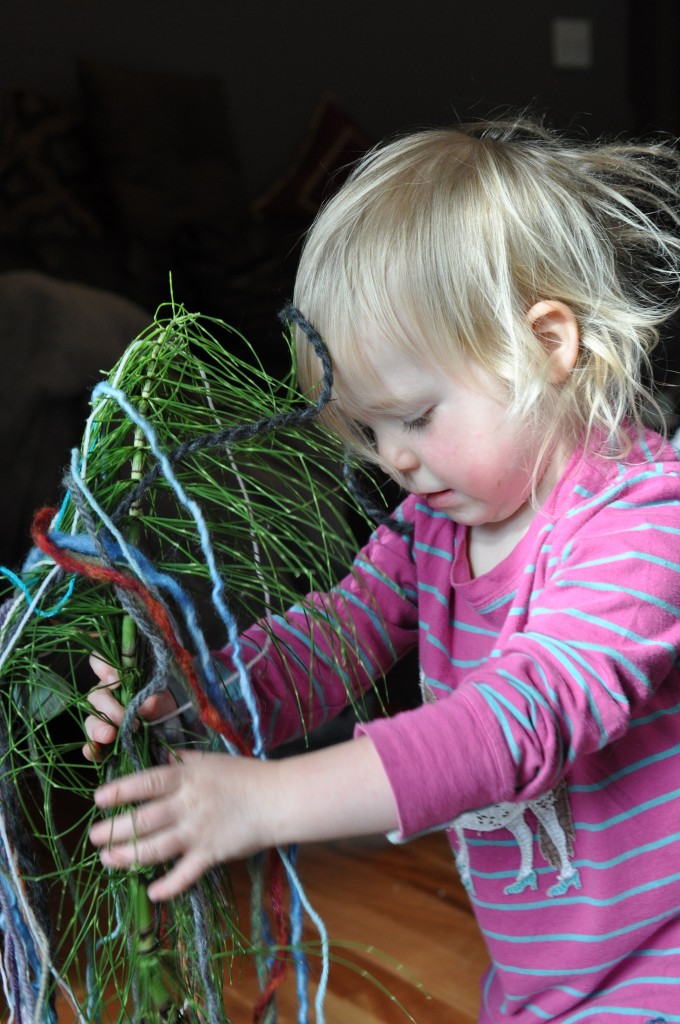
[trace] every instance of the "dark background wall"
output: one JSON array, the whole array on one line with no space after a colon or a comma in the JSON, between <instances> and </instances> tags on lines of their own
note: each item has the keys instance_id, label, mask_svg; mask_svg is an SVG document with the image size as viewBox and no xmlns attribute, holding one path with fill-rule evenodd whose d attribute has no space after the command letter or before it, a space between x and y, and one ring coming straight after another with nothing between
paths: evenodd
<instances>
[{"instance_id":1,"label":"dark background wall","mask_svg":"<svg viewBox=\"0 0 680 1024\"><path fill-rule=\"evenodd\" d=\"M635 127L631 74L631 17L636 4L631 0L422 0L379 2L348 0L333 4L316 0L230 2L226 0L163 0L4 0L0 6L0 94L13 85L39 87L65 98L76 98L75 58L125 62L137 67L219 75L223 82L238 153L251 194L268 185L285 167L301 141L319 95L329 89L373 138L407 127L446 121L457 115L477 115L507 104L547 109L560 126L576 122L592 133L628 131ZM593 65L583 71L555 67L552 61L551 26L556 17L587 17L592 23ZM645 4L645 20L653 19L655 3Z\"/></svg>"}]
</instances>

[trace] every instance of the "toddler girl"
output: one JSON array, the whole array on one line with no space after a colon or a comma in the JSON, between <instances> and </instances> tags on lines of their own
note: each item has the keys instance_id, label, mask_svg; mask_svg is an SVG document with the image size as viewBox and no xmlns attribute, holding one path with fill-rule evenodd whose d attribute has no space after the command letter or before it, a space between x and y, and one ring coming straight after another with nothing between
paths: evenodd
<instances>
[{"instance_id":1,"label":"toddler girl","mask_svg":"<svg viewBox=\"0 0 680 1024\"><path fill-rule=\"evenodd\" d=\"M650 405L643 382L659 326L675 312L680 277L677 200L678 158L665 145L571 144L530 121L420 132L378 148L363 161L311 227L299 268L294 303L322 334L334 362L334 400L326 408L327 425L398 481L407 493L390 523L378 527L346 576L330 594L309 596L352 642L310 621L303 604L271 623L256 624L243 635L246 656L261 649L272 630L277 641L252 669L252 681L271 746L316 725L335 714L417 644L423 706L358 726L355 739L315 752L272 762L189 752L182 761L107 784L95 796L101 809L134 801L136 810L96 824L91 834L106 866L176 862L148 891L156 899L168 899L192 883L209 865L273 845L385 831L398 842L434 829L446 829L494 964L482 983L482 1023L680 1021L680 472L673 448L641 424L640 410ZM114 670L95 661L102 685L91 696L88 757L112 740L123 711L111 691ZM303 387L313 392L321 372L302 342L298 366ZM168 695L144 709L150 719L168 710ZM215 657L230 666L228 649Z\"/></svg>"}]
</instances>

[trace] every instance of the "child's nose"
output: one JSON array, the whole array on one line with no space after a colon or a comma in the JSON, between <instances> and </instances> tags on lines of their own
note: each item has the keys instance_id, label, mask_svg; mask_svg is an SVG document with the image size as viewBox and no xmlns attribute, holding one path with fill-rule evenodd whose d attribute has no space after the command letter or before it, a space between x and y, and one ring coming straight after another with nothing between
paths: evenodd
<instances>
[{"instance_id":1,"label":"child's nose","mask_svg":"<svg viewBox=\"0 0 680 1024\"><path fill-rule=\"evenodd\" d=\"M379 455L389 466L399 473L404 475L413 472L419 464L418 456L410 439L399 430L391 431L386 431L377 439Z\"/></svg>"}]
</instances>

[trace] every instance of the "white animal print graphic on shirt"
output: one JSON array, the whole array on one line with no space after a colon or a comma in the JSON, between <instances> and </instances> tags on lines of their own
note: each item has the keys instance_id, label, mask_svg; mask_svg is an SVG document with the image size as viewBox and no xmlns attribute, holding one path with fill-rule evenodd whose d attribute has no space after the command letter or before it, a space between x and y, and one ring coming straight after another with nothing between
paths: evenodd
<instances>
[{"instance_id":1,"label":"white animal print graphic on shirt","mask_svg":"<svg viewBox=\"0 0 680 1024\"><path fill-rule=\"evenodd\" d=\"M514 836L520 850L520 865L515 881L503 889L509 895L519 894L526 889L537 890L538 878L534 865L534 834L526 819L527 812L532 812L537 821L539 846L545 860L558 870L557 880L548 890L548 896L563 896L571 887L579 889L581 885L579 873L572 863L574 831L566 784L560 783L557 788L529 801L503 802L464 813L454 820L451 825L457 836L459 847L456 857L456 864L463 884L470 893L474 892L470 864L469 849L465 830L484 834L504 828ZM434 703L437 699L421 672L420 687L424 703Z\"/></svg>"}]
</instances>

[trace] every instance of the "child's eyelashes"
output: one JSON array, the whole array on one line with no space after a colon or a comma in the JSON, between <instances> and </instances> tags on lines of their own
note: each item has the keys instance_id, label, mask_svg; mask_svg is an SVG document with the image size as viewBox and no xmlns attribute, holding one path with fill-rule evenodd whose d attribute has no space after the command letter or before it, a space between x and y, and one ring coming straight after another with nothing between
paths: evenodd
<instances>
[{"instance_id":1,"label":"child's eyelashes","mask_svg":"<svg viewBox=\"0 0 680 1024\"><path fill-rule=\"evenodd\" d=\"M432 412L431 408L423 414L409 421L404 421L404 426L406 430L411 431L422 429L430 423Z\"/></svg>"},{"instance_id":2,"label":"child's eyelashes","mask_svg":"<svg viewBox=\"0 0 680 1024\"><path fill-rule=\"evenodd\" d=\"M431 421L434 411L434 406L421 414L410 419L402 419L398 413L383 414L393 424L400 421L404 430L411 431L416 431L425 428ZM365 421L353 420L353 430L370 446L375 446L377 443L377 427L370 425Z\"/></svg>"}]
</instances>

